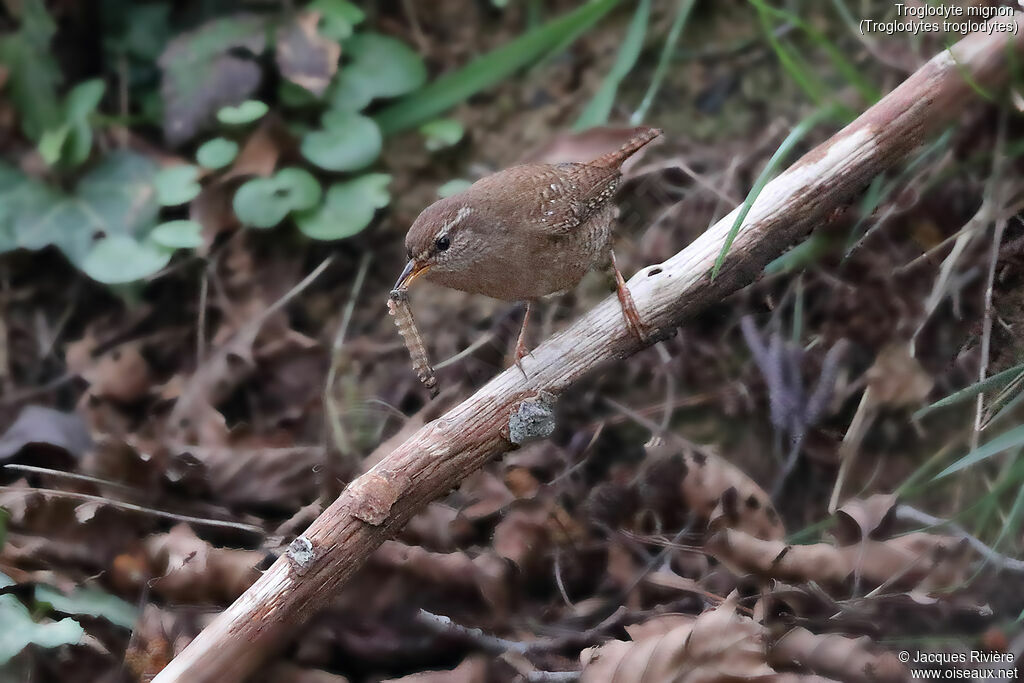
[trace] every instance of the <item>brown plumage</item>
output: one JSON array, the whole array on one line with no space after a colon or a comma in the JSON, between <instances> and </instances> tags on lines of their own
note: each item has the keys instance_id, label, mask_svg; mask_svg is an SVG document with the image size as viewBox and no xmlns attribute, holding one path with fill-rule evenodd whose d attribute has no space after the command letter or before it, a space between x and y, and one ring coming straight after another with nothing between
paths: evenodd
<instances>
[{"instance_id":1,"label":"brown plumage","mask_svg":"<svg viewBox=\"0 0 1024 683\"><path fill-rule=\"evenodd\" d=\"M516 352L517 365L526 352L524 338L531 302L541 297L574 288L590 269L601 265L613 272L628 327L643 340L643 328L610 249L615 208L611 201L619 183L623 161L661 134L660 129L636 128L634 137L619 149L586 163L521 164L483 178L462 192L437 201L422 212L410 228L405 242L409 261L394 289L404 291L418 275L451 288L504 300L528 302Z\"/></svg>"}]
</instances>

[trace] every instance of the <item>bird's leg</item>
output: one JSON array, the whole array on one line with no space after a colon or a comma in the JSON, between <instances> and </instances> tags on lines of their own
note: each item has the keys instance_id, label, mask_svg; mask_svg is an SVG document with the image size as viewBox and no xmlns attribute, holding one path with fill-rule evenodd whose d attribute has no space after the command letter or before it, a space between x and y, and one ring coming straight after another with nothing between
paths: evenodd
<instances>
[{"instance_id":1,"label":"bird's leg","mask_svg":"<svg viewBox=\"0 0 1024 683\"><path fill-rule=\"evenodd\" d=\"M617 265L616 259L613 251L609 250L610 267L613 274L616 291L627 327L640 342L644 343L647 338L647 333L625 281Z\"/></svg>"},{"instance_id":2,"label":"bird's leg","mask_svg":"<svg viewBox=\"0 0 1024 683\"><path fill-rule=\"evenodd\" d=\"M521 362L523 357L527 355L529 352L526 346L526 333L532 306L532 301L526 301L526 308L520 332L517 341L514 353L514 362L526 378L526 373Z\"/></svg>"}]
</instances>

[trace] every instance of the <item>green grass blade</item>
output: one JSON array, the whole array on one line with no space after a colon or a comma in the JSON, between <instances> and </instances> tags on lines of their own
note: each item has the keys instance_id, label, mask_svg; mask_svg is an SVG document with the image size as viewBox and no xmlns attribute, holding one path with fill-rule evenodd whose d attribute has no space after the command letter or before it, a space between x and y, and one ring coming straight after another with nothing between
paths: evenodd
<instances>
[{"instance_id":1,"label":"green grass blade","mask_svg":"<svg viewBox=\"0 0 1024 683\"><path fill-rule=\"evenodd\" d=\"M937 475L934 479L940 479L967 468L993 456L1015 447L1024 445L1024 425L1019 425L976 449L955 462Z\"/></svg>"},{"instance_id":2,"label":"green grass blade","mask_svg":"<svg viewBox=\"0 0 1024 683\"><path fill-rule=\"evenodd\" d=\"M1024 375L1024 363L998 373L955 392L915 412L912 417L916 420L940 408L966 401L991 389L1000 388Z\"/></svg>"},{"instance_id":3,"label":"green grass blade","mask_svg":"<svg viewBox=\"0 0 1024 683\"><path fill-rule=\"evenodd\" d=\"M1013 414L1015 409L1024 401L1024 391L1020 391L1014 396L1008 400L999 409L982 427L983 430L996 423L1008 415ZM990 411L994 406L1007 399L1001 397L996 397L989 407Z\"/></svg>"},{"instance_id":4,"label":"green grass blade","mask_svg":"<svg viewBox=\"0 0 1024 683\"><path fill-rule=\"evenodd\" d=\"M646 92L640 104L631 117L630 123L635 126L643 122L656 97L667 71L671 57L674 52L680 36L696 0L679 0L678 8L662 49L654 74Z\"/></svg>"},{"instance_id":5,"label":"green grass blade","mask_svg":"<svg viewBox=\"0 0 1024 683\"><path fill-rule=\"evenodd\" d=\"M810 70L802 59L794 52L788 49L777 36L766 5L760 0L748 0L755 6L764 33L784 69L797 84L814 103L820 105L826 101L826 89L820 81Z\"/></svg>"},{"instance_id":6,"label":"green grass blade","mask_svg":"<svg viewBox=\"0 0 1024 683\"><path fill-rule=\"evenodd\" d=\"M910 476L901 483L894 493L901 499L912 499L927 490L933 485L935 480L933 474L947 459L954 446L953 444L946 444L913 471Z\"/></svg>"},{"instance_id":7,"label":"green grass blade","mask_svg":"<svg viewBox=\"0 0 1024 683\"><path fill-rule=\"evenodd\" d=\"M634 67L640 55L649 22L651 0L640 0L637 6L613 66L596 93L588 103L572 128L578 131L607 123L620 83Z\"/></svg>"},{"instance_id":8,"label":"green grass blade","mask_svg":"<svg viewBox=\"0 0 1024 683\"><path fill-rule=\"evenodd\" d=\"M479 92L500 82L522 68L535 61L559 44L566 45L582 35L618 4L621 0L594 0L570 12L551 20L451 73L447 74L380 111L374 118L384 134L392 134L415 127L444 113L452 107Z\"/></svg>"},{"instance_id":9,"label":"green grass blade","mask_svg":"<svg viewBox=\"0 0 1024 683\"><path fill-rule=\"evenodd\" d=\"M742 224L760 193L777 172L780 167L793 149L806 134L821 122L835 115L838 110L833 106L827 106L816 111L804 119L794 127L770 159L758 177L743 203L712 269L712 280L716 277L734 240Z\"/></svg>"},{"instance_id":10,"label":"green grass blade","mask_svg":"<svg viewBox=\"0 0 1024 683\"><path fill-rule=\"evenodd\" d=\"M860 70L846 59L830 40L813 26L796 14L764 4L763 0L750 0L762 11L797 26L819 47L824 51L836 69L858 92L863 99L870 103L876 102L880 97L880 92L867 79L863 77Z\"/></svg>"},{"instance_id":11,"label":"green grass blade","mask_svg":"<svg viewBox=\"0 0 1024 683\"><path fill-rule=\"evenodd\" d=\"M998 550L1006 538L1016 538L1024 516L1024 485L1018 489L1014 502L1000 531L992 545L993 550Z\"/></svg>"}]
</instances>

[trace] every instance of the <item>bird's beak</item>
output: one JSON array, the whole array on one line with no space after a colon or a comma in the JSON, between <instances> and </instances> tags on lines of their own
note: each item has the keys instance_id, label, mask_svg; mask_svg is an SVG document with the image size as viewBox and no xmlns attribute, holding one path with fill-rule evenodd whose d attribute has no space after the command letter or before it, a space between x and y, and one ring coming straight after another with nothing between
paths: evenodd
<instances>
[{"instance_id":1,"label":"bird's beak","mask_svg":"<svg viewBox=\"0 0 1024 683\"><path fill-rule=\"evenodd\" d=\"M429 265L420 263L413 259L408 261L393 289L398 291L407 289L416 278L430 269Z\"/></svg>"}]
</instances>

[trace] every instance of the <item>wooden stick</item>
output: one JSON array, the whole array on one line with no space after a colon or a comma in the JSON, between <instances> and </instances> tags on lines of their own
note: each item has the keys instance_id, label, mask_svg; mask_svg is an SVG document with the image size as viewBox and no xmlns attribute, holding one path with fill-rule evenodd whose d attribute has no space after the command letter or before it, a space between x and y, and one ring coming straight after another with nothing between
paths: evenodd
<instances>
[{"instance_id":1,"label":"wooden stick","mask_svg":"<svg viewBox=\"0 0 1024 683\"><path fill-rule=\"evenodd\" d=\"M579 379L642 348L625 327L617 300L611 296L566 330L546 341L523 360L528 379L515 367L506 370L458 406L423 427L365 474L355 480L251 587L212 622L154 679L155 683L236 682L255 671L300 624L325 606L375 549L432 500L446 493L488 460L527 439L546 436L552 421L543 419L551 400ZM642 269L628 285L644 323L656 336L647 343L669 336L682 321L704 307L756 279L766 265L796 239L822 223L880 173L900 163L926 139L953 123L968 104L976 100L976 87L996 93L1008 78L1007 57L1022 56L1024 13L1015 13L1016 33L973 34L929 61L906 81L851 124L806 155L764 188L742 225L718 277L712 280L709 273L740 209L734 210L682 251L663 263Z\"/></svg>"}]
</instances>

